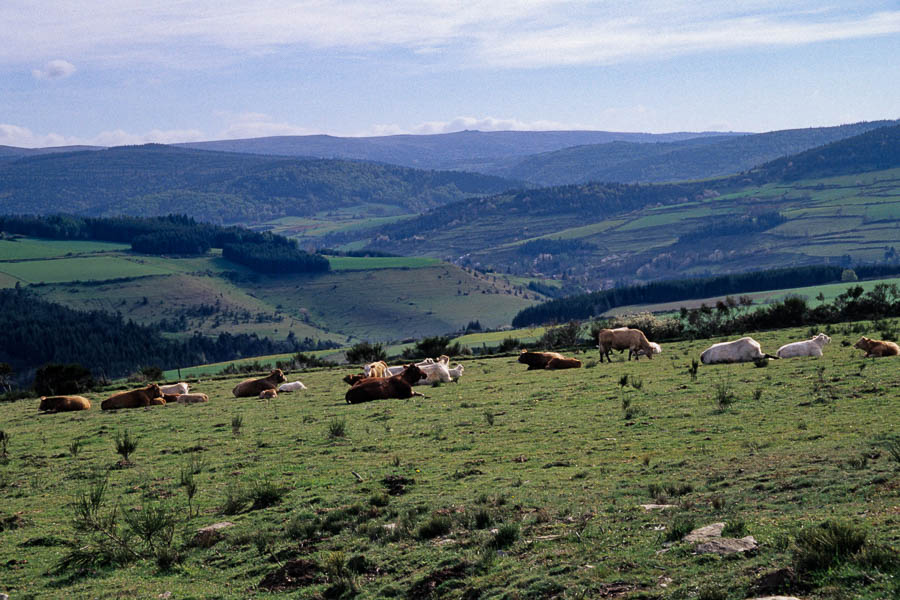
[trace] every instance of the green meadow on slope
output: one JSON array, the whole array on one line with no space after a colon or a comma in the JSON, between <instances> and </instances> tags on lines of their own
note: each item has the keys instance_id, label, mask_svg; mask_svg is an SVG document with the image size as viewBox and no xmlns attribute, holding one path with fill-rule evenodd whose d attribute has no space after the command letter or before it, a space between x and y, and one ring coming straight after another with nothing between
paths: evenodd
<instances>
[{"instance_id":1,"label":"green meadow on slope","mask_svg":"<svg viewBox=\"0 0 900 600\"><path fill-rule=\"evenodd\" d=\"M745 598L786 592L809 600L890 598L900 593L900 461L897 358L866 360L849 344L878 330L865 324L836 326L824 357L771 361L765 369L749 364L701 366L694 381L687 367L715 339L667 344L655 359L599 365L595 349L579 355L586 368L561 371L528 371L513 357L467 360L460 383L421 388L428 399L386 400L351 406L344 403L343 368L291 373L310 389L267 401L231 398L232 379L195 381L193 390L210 394L209 404L104 412L97 407L106 393L89 394L95 408L81 413L37 414L35 398L0 405L0 423L9 440L0 467L3 580L0 589L14 598L128 597L229 598L267 597L622 598ZM118 560L108 551L119 544L98 533L77 532L72 524L79 497L106 480L99 516L116 515L116 536L128 532L127 520L142 530L127 542L135 554ZM691 528L725 521L727 537L753 536L760 546L755 552L726 557L700 553L679 538ZM205 549L188 544L196 529L226 520L235 524L217 544ZM753 334L770 354L782 343L810 337L806 328ZM818 553L810 541L823 522L845 524L846 534ZM138 441L128 463L122 462L113 441L126 431ZM152 517L172 527L172 537L147 534ZM669 509L645 510L641 504L673 504ZM62 569L66 556L83 560ZM187 483L197 490L188 504Z\"/></svg>"},{"instance_id":2,"label":"green meadow on slope","mask_svg":"<svg viewBox=\"0 0 900 600\"><path fill-rule=\"evenodd\" d=\"M282 340L292 332L296 337L344 342L351 338L396 339L441 334L463 328L469 321L478 320L486 327L506 325L517 312L543 297L494 276L481 274L425 257L331 257L333 272L315 277L304 275L264 276L221 258L221 251L215 249L204 256L184 258L135 254L122 245L87 242L62 242L32 238L0 241L0 286L29 285L45 298L77 309L110 311L144 324L165 322L165 330L176 336L192 335L196 330L205 335L252 333Z\"/></svg>"}]
</instances>

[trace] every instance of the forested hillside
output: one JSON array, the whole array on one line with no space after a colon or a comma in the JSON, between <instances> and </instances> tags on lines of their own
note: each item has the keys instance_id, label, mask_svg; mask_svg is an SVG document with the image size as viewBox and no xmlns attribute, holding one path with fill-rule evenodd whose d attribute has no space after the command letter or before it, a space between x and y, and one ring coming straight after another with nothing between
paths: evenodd
<instances>
[{"instance_id":1,"label":"forested hillside","mask_svg":"<svg viewBox=\"0 0 900 600\"><path fill-rule=\"evenodd\" d=\"M618 142L574 147L524 158L506 167L484 170L490 173L542 185L560 185L593 181L622 182L668 182L715 177L739 173L771 160L799 153L809 149L858 135L871 130L895 124L897 121L878 121L833 127L786 130L751 135L703 137L682 141L663 143Z\"/></svg>"},{"instance_id":2,"label":"forested hillside","mask_svg":"<svg viewBox=\"0 0 900 600\"><path fill-rule=\"evenodd\" d=\"M220 223L256 223L287 215L306 216L353 206L379 205L372 211L388 214L419 212L473 195L494 194L517 185L496 177L470 173L423 171L381 164L333 160L279 158L203 151L156 145L101 150L52 154L0 162L0 213L43 214L59 211L61 207L74 214L92 216L128 215L153 216L173 213L186 214L201 221Z\"/></svg>"}]
</instances>

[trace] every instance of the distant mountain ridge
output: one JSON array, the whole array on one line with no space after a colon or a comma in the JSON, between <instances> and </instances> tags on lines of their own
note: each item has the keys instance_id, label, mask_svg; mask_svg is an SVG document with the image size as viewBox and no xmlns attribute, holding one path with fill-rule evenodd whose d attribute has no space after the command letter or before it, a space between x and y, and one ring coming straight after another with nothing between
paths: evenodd
<instances>
[{"instance_id":1,"label":"distant mountain ridge","mask_svg":"<svg viewBox=\"0 0 900 600\"><path fill-rule=\"evenodd\" d=\"M341 137L325 135L285 136L183 143L176 146L209 150L286 156L354 159L388 163L423 169L459 169L461 164L469 165L476 158L475 163L546 152L579 145L624 141L637 143L658 142L672 142L699 137L726 137L745 134L729 132L681 132L660 134L600 131L503 131L485 132L467 130L453 133L422 135L401 135L366 137Z\"/></svg>"}]
</instances>

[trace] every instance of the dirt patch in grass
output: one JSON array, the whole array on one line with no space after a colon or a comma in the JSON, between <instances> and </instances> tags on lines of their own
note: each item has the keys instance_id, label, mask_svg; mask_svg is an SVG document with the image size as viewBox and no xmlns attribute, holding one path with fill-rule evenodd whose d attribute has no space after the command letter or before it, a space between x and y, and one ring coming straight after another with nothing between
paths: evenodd
<instances>
[{"instance_id":1,"label":"dirt patch in grass","mask_svg":"<svg viewBox=\"0 0 900 600\"><path fill-rule=\"evenodd\" d=\"M397 475L388 475L381 481L387 488L388 494L395 496L406 493L406 486L415 484L415 479Z\"/></svg>"},{"instance_id":2,"label":"dirt patch in grass","mask_svg":"<svg viewBox=\"0 0 900 600\"><path fill-rule=\"evenodd\" d=\"M409 599L416 599L429 598L433 596L436 589L447 581L462 579L467 576L468 564L461 562L454 565L443 568L432 572L412 585L406 594Z\"/></svg>"},{"instance_id":3,"label":"dirt patch in grass","mask_svg":"<svg viewBox=\"0 0 900 600\"><path fill-rule=\"evenodd\" d=\"M313 562L301 559L297 559L289 561L279 568L265 576L260 582L259 587L274 592L288 591L316 584L321 580L318 566Z\"/></svg>"}]
</instances>

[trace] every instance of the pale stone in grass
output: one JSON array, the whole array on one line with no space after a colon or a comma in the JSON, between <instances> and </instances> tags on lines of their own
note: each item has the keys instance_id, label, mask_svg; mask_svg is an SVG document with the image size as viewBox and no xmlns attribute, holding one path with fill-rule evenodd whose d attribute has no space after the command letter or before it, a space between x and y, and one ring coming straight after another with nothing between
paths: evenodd
<instances>
[{"instance_id":1,"label":"pale stone in grass","mask_svg":"<svg viewBox=\"0 0 900 600\"><path fill-rule=\"evenodd\" d=\"M740 539L732 538L715 538L699 543L696 547L697 553L710 553L722 555L728 555L741 552L746 552L755 550L759 545L751 535Z\"/></svg>"},{"instance_id":2,"label":"pale stone in grass","mask_svg":"<svg viewBox=\"0 0 900 600\"><path fill-rule=\"evenodd\" d=\"M220 522L209 526L199 529L193 540L194 545L206 548L213 546L221 540L224 536L223 530L235 525L230 522Z\"/></svg>"},{"instance_id":3,"label":"pale stone in grass","mask_svg":"<svg viewBox=\"0 0 900 600\"><path fill-rule=\"evenodd\" d=\"M702 542L714 538L720 538L726 524L723 522L718 522L699 528L695 529L688 534L683 539L683 541L694 543Z\"/></svg>"}]
</instances>

